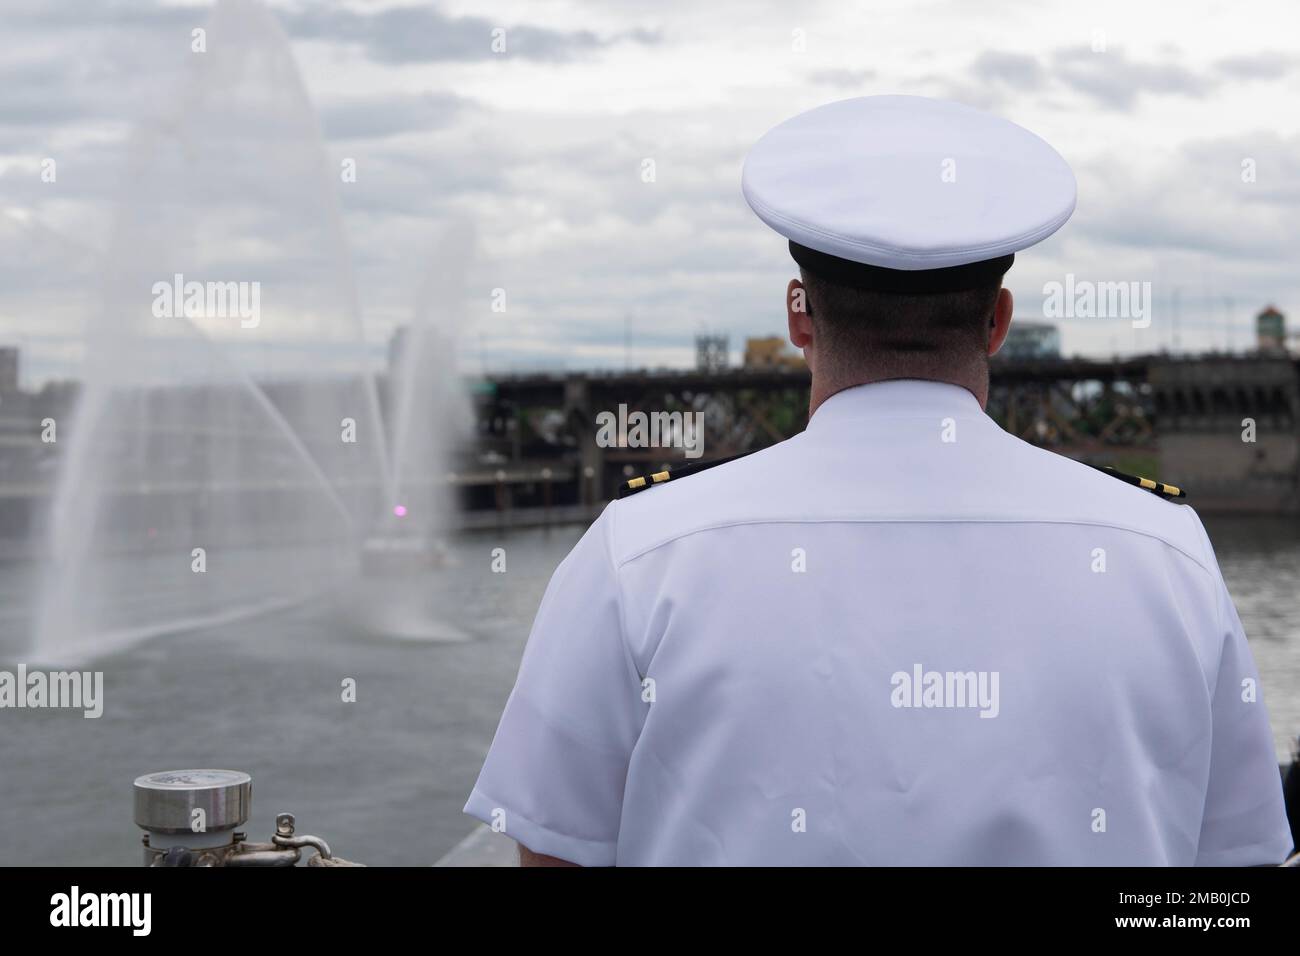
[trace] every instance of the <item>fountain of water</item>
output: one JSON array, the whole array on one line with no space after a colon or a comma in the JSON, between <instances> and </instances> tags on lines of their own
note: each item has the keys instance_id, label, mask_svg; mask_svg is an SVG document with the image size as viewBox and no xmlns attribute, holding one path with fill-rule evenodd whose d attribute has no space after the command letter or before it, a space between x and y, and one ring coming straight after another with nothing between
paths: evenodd
<instances>
[{"instance_id":1,"label":"fountain of water","mask_svg":"<svg viewBox=\"0 0 1300 956\"><path fill-rule=\"evenodd\" d=\"M48 526L48 558L38 599L33 660L57 662L96 656L150 636L230 620L305 599L356 571L363 543L379 530L416 526L423 541L436 538L438 491L448 420L456 413L451 357L428 312L418 312L387 404L395 419L387 430L365 344L358 294L336 200L339 176L326 157L316 119L280 26L255 0L220 0L207 26L207 52L192 56L190 81L172 112L137 131L111 236L102 295L86 323L83 389L75 418L59 437L64 446ZM443 279L463 273L469 241L454 233L440 258ZM160 292L166 285L201 282L203 309L189 310ZM257 313L221 314L223 293L258 305ZM436 301L451 302L443 286Z\"/></svg>"}]
</instances>

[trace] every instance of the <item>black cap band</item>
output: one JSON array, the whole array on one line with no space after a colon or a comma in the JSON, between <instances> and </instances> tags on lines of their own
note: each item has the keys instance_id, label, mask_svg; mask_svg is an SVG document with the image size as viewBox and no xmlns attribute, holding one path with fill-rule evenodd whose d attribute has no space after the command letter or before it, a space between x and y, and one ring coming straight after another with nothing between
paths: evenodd
<instances>
[{"instance_id":1,"label":"black cap band","mask_svg":"<svg viewBox=\"0 0 1300 956\"><path fill-rule=\"evenodd\" d=\"M820 278L866 290L900 294L934 294L968 290L992 284L1006 273L1014 262L1014 254L952 267L912 271L892 269L860 263L817 251L790 240L789 245L791 255L798 264Z\"/></svg>"}]
</instances>

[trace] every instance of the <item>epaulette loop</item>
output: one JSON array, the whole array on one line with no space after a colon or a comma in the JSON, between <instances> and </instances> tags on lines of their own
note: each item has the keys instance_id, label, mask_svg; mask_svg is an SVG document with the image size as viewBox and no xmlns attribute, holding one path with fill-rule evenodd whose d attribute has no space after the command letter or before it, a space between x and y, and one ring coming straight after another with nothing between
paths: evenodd
<instances>
[{"instance_id":1,"label":"epaulette loop","mask_svg":"<svg viewBox=\"0 0 1300 956\"><path fill-rule=\"evenodd\" d=\"M1092 465L1099 471L1132 485L1142 488L1167 500L1176 501L1187 499L1186 491L1178 487L1144 477L1131 475L1117 470L1110 466L1100 466Z\"/></svg>"}]
</instances>

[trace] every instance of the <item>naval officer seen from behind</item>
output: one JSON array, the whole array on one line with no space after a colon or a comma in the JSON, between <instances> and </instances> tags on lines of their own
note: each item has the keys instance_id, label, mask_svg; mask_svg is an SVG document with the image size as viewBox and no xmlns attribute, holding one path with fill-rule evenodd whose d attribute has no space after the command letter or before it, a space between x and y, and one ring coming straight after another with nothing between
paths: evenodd
<instances>
[{"instance_id":1,"label":"naval officer seen from behind","mask_svg":"<svg viewBox=\"0 0 1300 956\"><path fill-rule=\"evenodd\" d=\"M652 865L811 864L1247 865L1280 863L1291 846L1270 730L1250 651L1204 529L1180 490L1148 480L1131 483L1017 440L987 417L988 361L1007 337L1013 298L1001 282L1016 253L1053 234L1075 209L1075 180L1064 159L1038 137L1012 123L950 102L893 95L840 101L793 118L765 134L745 160L743 193L760 218L787 239L800 275L786 289L789 336L811 368L810 424L803 434L752 455L686 476L658 475L606 509L556 571L539 609L514 688L466 811L517 840L525 863Z\"/></svg>"}]
</instances>

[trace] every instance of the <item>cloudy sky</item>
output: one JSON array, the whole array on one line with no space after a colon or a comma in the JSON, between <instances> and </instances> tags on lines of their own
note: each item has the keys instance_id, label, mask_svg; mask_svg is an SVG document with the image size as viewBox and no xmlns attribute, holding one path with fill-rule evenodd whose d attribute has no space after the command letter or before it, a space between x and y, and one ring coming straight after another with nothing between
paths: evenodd
<instances>
[{"instance_id":1,"label":"cloudy sky","mask_svg":"<svg viewBox=\"0 0 1300 956\"><path fill-rule=\"evenodd\" d=\"M0 344L21 345L26 383L77 373L89 337L150 303L123 292L153 274L263 282L264 323L241 340L219 327L203 335L256 351L262 369L290 373L295 362L343 362L359 337L377 362L394 327L426 314L455 334L466 371L690 364L697 332L727 332L737 354L745 337L782 331L784 283L794 273L782 241L753 218L739 192L745 150L767 129L792 114L835 99L886 92L941 96L995 111L1039 133L1065 156L1077 173L1080 199L1074 219L1051 240L1020 255L1008 279L1022 318L1042 319L1044 283L1065 279L1152 282L1153 326L1137 331L1127 319L1063 320L1064 350L1085 354L1249 346L1254 312L1271 302L1300 322L1300 18L1293 1L1180 3L841 2L335 2L227 0L217 3L0 0ZM194 28L208 29L205 51L194 51ZM493 311L493 289L505 289L505 311Z\"/></svg>"}]
</instances>

